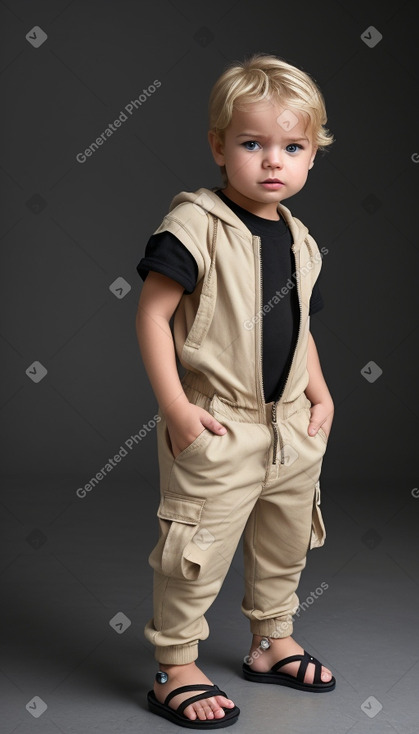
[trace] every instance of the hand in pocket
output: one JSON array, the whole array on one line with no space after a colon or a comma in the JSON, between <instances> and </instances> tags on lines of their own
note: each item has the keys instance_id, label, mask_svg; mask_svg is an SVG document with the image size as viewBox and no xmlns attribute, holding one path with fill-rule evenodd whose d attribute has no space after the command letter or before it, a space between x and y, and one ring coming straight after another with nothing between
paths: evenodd
<instances>
[{"instance_id":1,"label":"hand in pocket","mask_svg":"<svg viewBox=\"0 0 419 734\"><path fill-rule=\"evenodd\" d=\"M167 428L171 446L172 453L175 458L196 440L196 439L206 428L219 435L225 434L228 430L206 410L189 402L180 406L174 407L165 414Z\"/></svg>"},{"instance_id":2,"label":"hand in pocket","mask_svg":"<svg viewBox=\"0 0 419 734\"><path fill-rule=\"evenodd\" d=\"M308 429L308 434L311 436L315 436L320 428L321 428L324 433L327 441L329 437L334 415L334 408L333 404L325 403L317 403L311 405L310 414L310 421Z\"/></svg>"}]
</instances>

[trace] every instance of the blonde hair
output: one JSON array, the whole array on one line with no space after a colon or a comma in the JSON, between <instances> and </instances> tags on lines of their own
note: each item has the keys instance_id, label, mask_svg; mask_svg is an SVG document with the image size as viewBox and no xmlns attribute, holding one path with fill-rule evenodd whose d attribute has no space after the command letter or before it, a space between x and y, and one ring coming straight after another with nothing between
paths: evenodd
<instances>
[{"instance_id":1,"label":"blonde hair","mask_svg":"<svg viewBox=\"0 0 419 734\"><path fill-rule=\"evenodd\" d=\"M233 61L216 81L211 91L209 101L209 128L216 133L219 140L223 143L225 131L232 119L233 109L248 103L271 99L280 103L284 108L299 110L307 119L306 128L310 128L313 145L322 150L334 142L334 137L325 126L327 119L324 98L317 84L307 73L288 63L279 57L263 53L257 53L242 61ZM227 180L224 165L221 169L225 182Z\"/></svg>"}]
</instances>

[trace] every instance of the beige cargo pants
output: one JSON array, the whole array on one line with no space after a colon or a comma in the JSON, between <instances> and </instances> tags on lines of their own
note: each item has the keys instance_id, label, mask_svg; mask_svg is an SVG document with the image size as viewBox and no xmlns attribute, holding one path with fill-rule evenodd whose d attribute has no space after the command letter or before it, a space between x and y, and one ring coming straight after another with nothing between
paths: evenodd
<instances>
[{"instance_id":1,"label":"beige cargo pants","mask_svg":"<svg viewBox=\"0 0 419 734\"><path fill-rule=\"evenodd\" d=\"M251 632L259 635L286 637L293 632L292 615L300 605L296 592L308 549L323 545L326 535L321 513L319 476L328 438L322 429L312 438L307 433L310 416L310 402L303 392L294 402L277 403L276 417L272 419L272 403L266 403L266 421L261 423L256 410L240 408L219 395L205 395L182 380L189 401L206 409L227 428L227 433L219 437L206 428L174 459L164 418L157 424L161 498L157 513L159 520L159 540L149 556L149 562L154 570L154 616L145 626L144 635L155 647L155 659L164 664L186 664L198 658L198 642L209 637L209 627L204 615L218 594L242 534L244 545L245 589L241 610L250 621Z\"/></svg>"}]
</instances>

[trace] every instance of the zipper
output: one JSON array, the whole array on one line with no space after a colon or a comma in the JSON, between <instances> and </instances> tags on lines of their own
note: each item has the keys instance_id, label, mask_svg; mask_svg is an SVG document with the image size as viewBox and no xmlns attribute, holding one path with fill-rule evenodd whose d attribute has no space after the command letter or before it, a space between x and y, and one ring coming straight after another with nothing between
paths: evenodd
<instances>
[{"instance_id":1,"label":"zipper","mask_svg":"<svg viewBox=\"0 0 419 734\"><path fill-rule=\"evenodd\" d=\"M281 464L285 463L284 462L283 451L283 447L279 431L277 424L277 419L276 412L277 402L275 401L272 406L272 422L274 438L273 447L273 459L272 464L276 464L276 455L277 451L278 441L280 442L280 448Z\"/></svg>"},{"instance_id":2,"label":"zipper","mask_svg":"<svg viewBox=\"0 0 419 734\"><path fill-rule=\"evenodd\" d=\"M262 317L259 319L258 340L259 338L258 348L259 379L256 382L259 392L259 396L261 405L265 405L265 400L263 378L263 360L262 356L263 334ZM256 313L260 315L262 308L263 293L262 282L263 273L262 272L262 253L261 236L255 236L258 242L259 264L259 282L258 299Z\"/></svg>"}]
</instances>

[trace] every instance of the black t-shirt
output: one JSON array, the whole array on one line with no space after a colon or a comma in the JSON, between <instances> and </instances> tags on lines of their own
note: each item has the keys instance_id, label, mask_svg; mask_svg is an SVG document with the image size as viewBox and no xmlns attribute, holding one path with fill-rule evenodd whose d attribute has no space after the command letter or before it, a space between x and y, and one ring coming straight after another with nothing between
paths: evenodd
<instances>
[{"instance_id":1,"label":"black t-shirt","mask_svg":"<svg viewBox=\"0 0 419 734\"><path fill-rule=\"evenodd\" d=\"M299 324L299 307L295 276L295 264L294 255L291 249L292 235L284 219L276 221L267 219L254 215L227 198L221 190L214 191L232 210L252 233L261 237L262 269L262 306L267 304L274 294L285 286L287 292L279 296L281 300L276 304L271 304L262 317L263 352L262 356L264 393L266 402L278 399L283 391L297 340ZM163 274L183 285L185 293L191 294L197 284L198 267L194 257L175 235L166 231L151 236L147 243L144 256L137 266L137 271L144 281L150 269ZM320 310L324 306L317 280L312 291L310 303L310 315Z\"/></svg>"}]
</instances>

